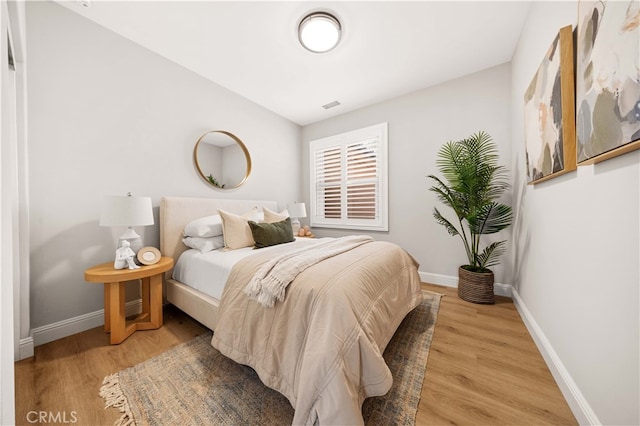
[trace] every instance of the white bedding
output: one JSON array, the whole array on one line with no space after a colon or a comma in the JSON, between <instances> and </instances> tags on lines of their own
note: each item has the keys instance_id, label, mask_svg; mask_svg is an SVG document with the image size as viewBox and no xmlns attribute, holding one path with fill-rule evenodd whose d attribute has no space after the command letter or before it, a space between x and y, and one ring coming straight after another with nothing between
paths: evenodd
<instances>
[{"instance_id":1,"label":"white bedding","mask_svg":"<svg viewBox=\"0 0 640 426\"><path fill-rule=\"evenodd\" d=\"M244 248L226 251L221 249L203 253L195 249L189 249L182 253L175 264L173 272L173 279L185 284L213 298L220 299L231 270L236 263L242 259L257 252L251 247ZM313 239L309 238L297 238L296 241L288 244L305 245L315 244L321 241L326 241L326 238ZM258 250L261 252L269 251L273 247L267 247Z\"/></svg>"}]
</instances>

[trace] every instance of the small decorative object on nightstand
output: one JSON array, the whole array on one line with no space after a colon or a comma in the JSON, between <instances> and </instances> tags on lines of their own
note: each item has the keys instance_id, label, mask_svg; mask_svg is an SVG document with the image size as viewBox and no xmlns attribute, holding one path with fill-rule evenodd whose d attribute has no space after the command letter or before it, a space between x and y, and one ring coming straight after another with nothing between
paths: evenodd
<instances>
[{"instance_id":1,"label":"small decorative object on nightstand","mask_svg":"<svg viewBox=\"0 0 640 426\"><path fill-rule=\"evenodd\" d=\"M128 240L122 240L121 247L116 250L114 265L114 269L123 269L128 267L128 269L137 269L141 267L135 264L134 259L136 255L132 249L130 248L130 244Z\"/></svg>"},{"instance_id":2,"label":"small decorative object on nightstand","mask_svg":"<svg viewBox=\"0 0 640 426\"><path fill-rule=\"evenodd\" d=\"M298 237L304 237L311 238L315 238L315 235L311 232L309 227L307 226L303 226L305 227L300 228L297 234Z\"/></svg>"},{"instance_id":3,"label":"small decorative object on nightstand","mask_svg":"<svg viewBox=\"0 0 640 426\"><path fill-rule=\"evenodd\" d=\"M119 344L137 330L143 330L156 329L162 326L163 322L162 305L162 274L172 268L174 263L173 259L169 257L161 257L157 263L135 269L115 269L112 261L92 267L86 270L84 275L87 282L104 283L104 311L105 315L104 326L105 332L110 333L110 344ZM126 321L125 306L125 284L129 281L141 279L141 287L142 311L137 317L130 321Z\"/></svg>"},{"instance_id":4,"label":"small decorative object on nightstand","mask_svg":"<svg viewBox=\"0 0 640 426\"><path fill-rule=\"evenodd\" d=\"M160 261L161 256L160 252L157 248L148 246L150 247L144 247L138 251L137 257L139 262L144 265L151 265L156 263Z\"/></svg>"}]
</instances>

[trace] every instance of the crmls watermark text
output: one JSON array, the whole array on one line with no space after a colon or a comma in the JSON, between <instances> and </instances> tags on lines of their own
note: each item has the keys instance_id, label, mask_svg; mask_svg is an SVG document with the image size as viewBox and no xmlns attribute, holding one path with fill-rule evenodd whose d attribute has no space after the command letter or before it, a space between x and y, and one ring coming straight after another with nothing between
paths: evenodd
<instances>
[{"instance_id":1,"label":"crmls watermark text","mask_svg":"<svg viewBox=\"0 0 640 426\"><path fill-rule=\"evenodd\" d=\"M68 412L64 411L29 411L26 416L26 420L30 423L34 424L37 423L41 424L54 423L77 423L76 411L72 411Z\"/></svg>"}]
</instances>

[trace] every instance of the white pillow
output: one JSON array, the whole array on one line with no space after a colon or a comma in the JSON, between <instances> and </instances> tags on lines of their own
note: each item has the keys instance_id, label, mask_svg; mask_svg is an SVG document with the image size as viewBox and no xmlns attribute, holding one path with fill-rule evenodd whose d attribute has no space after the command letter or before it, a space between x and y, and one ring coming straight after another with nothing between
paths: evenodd
<instances>
[{"instance_id":1,"label":"white pillow","mask_svg":"<svg viewBox=\"0 0 640 426\"><path fill-rule=\"evenodd\" d=\"M218 211L222 220L224 242L226 249L235 249L252 246L255 244L248 222L250 220L258 222L258 213L257 208L255 208L241 216L237 215L221 210Z\"/></svg>"},{"instance_id":2,"label":"white pillow","mask_svg":"<svg viewBox=\"0 0 640 426\"><path fill-rule=\"evenodd\" d=\"M287 209L285 209L279 213L274 212L265 207L263 208L264 216L264 222L267 223L273 223L282 221L289 217L289 213L288 213Z\"/></svg>"},{"instance_id":3,"label":"white pillow","mask_svg":"<svg viewBox=\"0 0 640 426\"><path fill-rule=\"evenodd\" d=\"M186 225L183 234L186 237L214 237L223 235L222 222L220 215L211 215L194 220Z\"/></svg>"},{"instance_id":4,"label":"white pillow","mask_svg":"<svg viewBox=\"0 0 640 426\"><path fill-rule=\"evenodd\" d=\"M182 239L183 243L189 248L198 249L202 253L204 253L224 247L224 240L222 235L212 237L186 237Z\"/></svg>"}]
</instances>

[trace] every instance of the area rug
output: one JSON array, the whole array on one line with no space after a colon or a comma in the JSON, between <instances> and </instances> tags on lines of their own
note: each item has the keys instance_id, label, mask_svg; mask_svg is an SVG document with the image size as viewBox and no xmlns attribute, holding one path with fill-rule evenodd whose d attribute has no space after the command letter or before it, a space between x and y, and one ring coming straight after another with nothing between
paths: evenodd
<instances>
[{"instance_id":1,"label":"area rug","mask_svg":"<svg viewBox=\"0 0 640 426\"><path fill-rule=\"evenodd\" d=\"M207 332L160 355L127 369L106 377L100 390L100 396L105 399L105 408L116 407L122 414L116 425L291 425L294 411L287 399L277 392L263 385L253 370L228 359L211 346L211 332ZM414 425L430 346L442 294L424 291L423 303L407 315L385 350L384 357L393 375L393 386L385 396L367 398L363 405L363 420L370 425L392 424L399 425Z\"/></svg>"}]
</instances>

